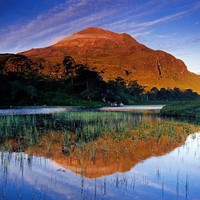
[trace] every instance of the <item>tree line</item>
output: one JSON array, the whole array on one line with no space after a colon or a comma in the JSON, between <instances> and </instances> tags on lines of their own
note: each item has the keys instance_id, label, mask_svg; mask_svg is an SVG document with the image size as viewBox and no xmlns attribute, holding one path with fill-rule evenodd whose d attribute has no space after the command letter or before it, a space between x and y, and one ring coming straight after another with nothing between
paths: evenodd
<instances>
[{"instance_id":1,"label":"tree line","mask_svg":"<svg viewBox=\"0 0 200 200\"><path fill-rule=\"evenodd\" d=\"M1 62L0 69L0 94L1 92L0 106L5 106L46 105L61 105L65 106L82 105L94 105L113 104L117 105L124 104L134 104L143 102L143 103L151 101L175 101L196 99L200 98L198 94L190 89L182 91L178 88L170 89L163 88L159 89L155 87L147 91L146 92L146 87L141 85L135 80L126 83L123 78L117 77L116 79L105 82L98 72L94 69L90 70L88 66L78 63L78 65L71 56L67 55L63 59L63 65L65 68L65 74L60 78L56 79L39 73L38 67L32 67L33 65L30 60L24 56L18 57L13 57L6 65Z\"/></svg>"}]
</instances>

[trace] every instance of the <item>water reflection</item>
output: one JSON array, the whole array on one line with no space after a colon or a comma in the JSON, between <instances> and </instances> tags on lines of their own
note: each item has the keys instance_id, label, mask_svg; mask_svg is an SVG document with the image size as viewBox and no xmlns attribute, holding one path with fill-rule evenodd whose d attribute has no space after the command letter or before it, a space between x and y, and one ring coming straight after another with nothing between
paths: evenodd
<instances>
[{"instance_id":1,"label":"water reflection","mask_svg":"<svg viewBox=\"0 0 200 200\"><path fill-rule=\"evenodd\" d=\"M68 112L76 109L70 108L20 108L16 109L18 108L14 108L12 109L0 109L0 115L19 115L36 114L48 114L62 112Z\"/></svg>"},{"instance_id":2,"label":"water reflection","mask_svg":"<svg viewBox=\"0 0 200 200\"><path fill-rule=\"evenodd\" d=\"M122 133L113 132L113 134L107 133L92 141L84 142L76 140L76 135L64 134L62 132L53 130L47 135L43 135L38 139L34 145L29 144L25 151L28 155L38 155L50 158L65 168L69 169L74 172L90 178L97 178L101 176L108 175L118 172L124 172L128 171L136 164L152 156L160 156L174 149L175 147L180 146L187 136L188 135L183 132L190 131L188 125L184 128L182 124L172 123L168 121L164 122L160 121L160 118L156 117L153 115L137 115L134 119L134 124L141 124L138 122L144 121L148 122L135 127L135 130L128 131L124 128ZM4 143L8 146L13 145L13 140ZM173 134L173 136L169 136L166 134ZM168 131L172 133L164 133Z\"/></svg>"},{"instance_id":3,"label":"water reflection","mask_svg":"<svg viewBox=\"0 0 200 200\"><path fill-rule=\"evenodd\" d=\"M145 106L141 106L137 105L139 106L132 106L114 107L110 107L94 108L68 107L58 107L52 108L54 107L37 107L29 108L31 107L23 108L14 108L4 109L0 109L0 115L18 115L43 114L62 113L73 111L90 110L109 111L121 111L126 112L124 111L133 112L138 112L140 113L146 111L153 113L159 113L160 109L164 106L160 105Z\"/></svg>"},{"instance_id":4,"label":"water reflection","mask_svg":"<svg viewBox=\"0 0 200 200\"><path fill-rule=\"evenodd\" d=\"M152 190L152 188L158 193L157 195L162 193L163 199L198 199L200 196L199 185L200 175L199 171L200 165L200 153L199 149L200 145L200 134L190 135L187 139L183 146L177 148L173 151L165 156L159 157L154 157L145 161L145 162L136 166L132 171L134 174L136 170L140 174L145 174L146 178L148 181L148 185ZM144 190L147 194L147 195L153 192L150 190Z\"/></svg>"},{"instance_id":5,"label":"water reflection","mask_svg":"<svg viewBox=\"0 0 200 200\"><path fill-rule=\"evenodd\" d=\"M200 175L199 171L200 165L200 153L199 149L200 143L200 134L195 134L191 135L186 139L187 135L194 132L193 126L187 124L167 121L162 119L157 115L138 114L130 115L132 114L103 113L103 117L99 118L99 113L89 113L93 117L88 119L88 112L84 113L73 113L69 115L53 115L14 117L9 118L3 117L6 127L0 127L7 139L1 136L1 148L0 157L1 161L0 180L0 199L87 199L161 199L165 200L172 199L198 199L200 195L199 188ZM89 133L89 137L96 136L91 140L86 137L81 138L81 132ZM63 145L69 147L69 151L64 148L63 150ZM94 133L99 132L98 138ZM102 123L105 127L101 127ZM113 121L109 120L111 117Z\"/></svg>"},{"instance_id":6,"label":"water reflection","mask_svg":"<svg viewBox=\"0 0 200 200\"><path fill-rule=\"evenodd\" d=\"M121 173L118 172L114 174L93 179L87 178L82 175L75 174L62 166L47 158L34 156L30 157L26 154L20 153L15 153L1 152L0 192L1 199L58 199L62 200L67 199L161 199L165 200L172 199L198 199L200 195L199 186L200 175L199 171L200 167L200 153L199 149L200 145L200 134L190 135L182 146L177 148L170 153L159 157L152 157L138 164L133 168L127 172Z\"/></svg>"}]
</instances>

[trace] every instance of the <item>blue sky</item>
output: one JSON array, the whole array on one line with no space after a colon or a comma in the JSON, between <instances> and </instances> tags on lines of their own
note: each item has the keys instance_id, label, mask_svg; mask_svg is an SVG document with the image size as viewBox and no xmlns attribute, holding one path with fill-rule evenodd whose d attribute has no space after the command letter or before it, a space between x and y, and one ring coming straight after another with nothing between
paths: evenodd
<instances>
[{"instance_id":1,"label":"blue sky","mask_svg":"<svg viewBox=\"0 0 200 200\"><path fill-rule=\"evenodd\" d=\"M91 26L99 27L119 33L128 33L138 41L155 50L159 49L167 52L184 61L190 71L200 74L200 0L194 0L190 1L186 0L0 0L0 53L14 53L24 51L33 48L45 47L55 43L64 37Z\"/></svg>"}]
</instances>

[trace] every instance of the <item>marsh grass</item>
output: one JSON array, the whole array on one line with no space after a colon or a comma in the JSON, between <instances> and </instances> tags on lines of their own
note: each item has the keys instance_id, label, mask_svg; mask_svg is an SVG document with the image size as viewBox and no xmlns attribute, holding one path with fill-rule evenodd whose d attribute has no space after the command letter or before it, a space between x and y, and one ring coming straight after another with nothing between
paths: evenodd
<instances>
[{"instance_id":1,"label":"marsh grass","mask_svg":"<svg viewBox=\"0 0 200 200\"><path fill-rule=\"evenodd\" d=\"M5 148L10 151L23 151L28 147L26 146L32 147L37 144L42 145L40 141L41 136L46 135L50 136L52 131L61 131L64 135L64 142L67 145L71 145L77 143L85 143L93 141L106 132L112 133L116 132L121 135L127 127L127 122L130 122L134 118L130 115L119 113L97 112L70 112L62 114L42 115L34 115L16 116L12 115L8 116L1 116L0 123L0 143L1 145L6 143ZM50 144L47 140L46 147L48 148L47 152L51 151L50 150ZM53 141L54 142L58 141L57 134L55 134Z\"/></svg>"},{"instance_id":2,"label":"marsh grass","mask_svg":"<svg viewBox=\"0 0 200 200\"><path fill-rule=\"evenodd\" d=\"M142 122L141 115L134 115L130 113L116 112L78 111L80 112L71 112L46 115L0 116L0 145L1 151L5 151L10 152L15 151L20 152L24 151L30 155L40 155L52 158L58 160L65 159L68 164L74 166L83 168L95 166L103 167L115 163L120 166L122 162L126 163L120 168L125 171L132 167L136 163L153 155L161 155L168 152L174 148L181 145L185 140L188 134L196 132L200 128L197 126L181 122L168 121L164 120ZM85 170L85 176L92 176L89 171ZM100 175L96 172L96 176Z\"/></svg>"}]
</instances>

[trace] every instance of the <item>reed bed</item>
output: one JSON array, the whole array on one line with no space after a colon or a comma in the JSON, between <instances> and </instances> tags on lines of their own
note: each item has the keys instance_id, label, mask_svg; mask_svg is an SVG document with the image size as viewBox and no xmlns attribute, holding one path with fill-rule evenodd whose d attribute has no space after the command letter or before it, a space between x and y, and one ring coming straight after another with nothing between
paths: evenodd
<instances>
[{"instance_id":1,"label":"reed bed","mask_svg":"<svg viewBox=\"0 0 200 200\"><path fill-rule=\"evenodd\" d=\"M51 130L56 130L62 131L64 135L71 134L76 135L76 142L86 142L94 140L105 132L111 132L115 131L121 133L125 130L126 127L134 123L134 119L131 115L124 113L93 112L67 112L69 113L46 115L34 115L16 116L12 115L0 117L0 142L1 144L10 139L14 139L18 142L22 141L29 144L35 144L40 136L46 134L50 134Z\"/></svg>"},{"instance_id":2,"label":"reed bed","mask_svg":"<svg viewBox=\"0 0 200 200\"><path fill-rule=\"evenodd\" d=\"M162 120L155 121L146 119L142 121L143 116L129 113L117 112L80 111L76 112L59 113L38 115L0 116L0 145L1 151L6 151L10 152L15 151L21 152L25 151L30 155L37 154L45 156L63 155L69 157L70 160L75 159L74 163L80 164L84 162L86 163L90 162L94 163L99 159L107 162L108 158L113 162L115 160L119 160L125 156L134 157L138 160L148 157L153 153L158 152L158 149L163 149L163 152L169 151L169 147L173 148L179 144L183 143L188 134L196 132L200 128L197 126L182 122L177 122Z\"/></svg>"}]
</instances>

